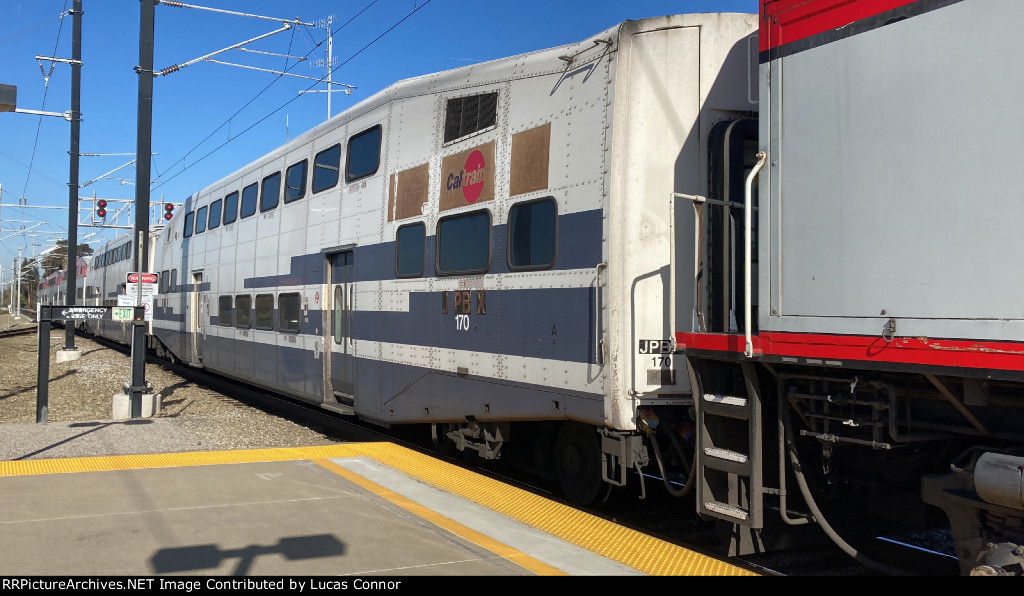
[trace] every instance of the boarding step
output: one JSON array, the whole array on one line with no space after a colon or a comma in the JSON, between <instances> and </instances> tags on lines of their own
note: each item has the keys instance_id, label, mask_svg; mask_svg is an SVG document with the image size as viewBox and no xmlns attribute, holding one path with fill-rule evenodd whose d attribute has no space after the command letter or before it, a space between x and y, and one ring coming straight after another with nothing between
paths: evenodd
<instances>
[{"instance_id":1,"label":"boarding step","mask_svg":"<svg viewBox=\"0 0 1024 596\"><path fill-rule=\"evenodd\" d=\"M702 397L697 404L698 447L699 457L698 509L702 516L718 519L755 530L763 526L763 514L761 402L754 365L750 363L703 361L695 360L693 368L697 385L693 390Z\"/></svg>"}]
</instances>

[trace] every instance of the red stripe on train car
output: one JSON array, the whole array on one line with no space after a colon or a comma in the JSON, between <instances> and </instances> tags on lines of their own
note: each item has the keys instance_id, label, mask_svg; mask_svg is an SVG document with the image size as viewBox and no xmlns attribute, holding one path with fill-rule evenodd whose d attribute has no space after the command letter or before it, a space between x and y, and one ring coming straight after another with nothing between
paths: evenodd
<instances>
[{"instance_id":1,"label":"red stripe on train car","mask_svg":"<svg viewBox=\"0 0 1024 596\"><path fill-rule=\"evenodd\" d=\"M827 31L843 27L855 22L921 0L762 0L760 9L759 48L761 52L774 48Z\"/></svg>"},{"instance_id":2,"label":"red stripe on train car","mask_svg":"<svg viewBox=\"0 0 1024 596\"><path fill-rule=\"evenodd\" d=\"M1024 343L908 337L896 337L888 342L880 336L829 335L819 334L764 332L752 338L755 353L766 356L813 358L827 360L895 363L1005 370L1024 370ZM732 334L707 334L678 332L675 337L679 348L723 352L744 352L744 336Z\"/></svg>"}]
</instances>

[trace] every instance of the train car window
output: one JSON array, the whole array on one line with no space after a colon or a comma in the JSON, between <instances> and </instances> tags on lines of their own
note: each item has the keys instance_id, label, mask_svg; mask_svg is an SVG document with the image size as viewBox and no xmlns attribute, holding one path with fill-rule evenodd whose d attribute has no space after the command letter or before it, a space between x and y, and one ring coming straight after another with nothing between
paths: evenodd
<instances>
[{"instance_id":1,"label":"train car window","mask_svg":"<svg viewBox=\"0 0 1024 596\"><path fill-rule=\"evenodd\" d=\"M271 294L264 294L255 296L255 325L256 329L267 330L272 330L274 327L274 296Z\"/></svg>"},{"instance_id":2,"label":"train car window","mask_svg":"<svg viewBox=\"0 0 1024 596\"><path fill-rule=\"evenodd\" d=\"M208 209L206 205L197 210L196 214L195 229L195 233L198 234L204 232L206 228L207 222L207 213Z\"/></svg>"},{"instance_id":3,"label":"train car window","mask_svg":"<svg viewBox=\"0 0 1024 596\"><path fill-rule=\"evenodd\" d=\"M337 185L339 177L340 163L340 143L319 153L315 156L312 187L313 193L317 193L333 187Z\"/></svg>"},{"instance_id":4,"label":"train car window","mask_svg":"<svg viewBox=\"0 0 1024 596\"><path fill-rule=\"evenodd\" d=\"M169 290L168 286L169 276L169 271L165 270L160 272L159 281L159 293L165 293Z\"/></svg>"},{"instance_id":5,"label":"train car window","mask_svg":"<svg viewBox=\"0 0 1024 596\"><path fill-rule=\"evenodd\" d=\"M224 206L223 223L226 225L234 222L237 219L239 192L235 191L226 196L224 199Z\"/></svg>"},{"instance_id":6,"label":"train car window","mask_svg":"<svg viewBox=\"0 0 1024 596\"><path fill-rule=\"evenodd\" d=\"M190 212L185 215L184 229L183 236L186 238L192 236L195 217L195 212Z\"/></svg>"},{"instance_id":7,"label":"train car window","mask_svg":"<svg viewBox=\"0 0 1024 596\"><path fill-rule=\"evenodd\" d=\"M349 139L348 146L346 172L346 182L350 182L373 174L377 171L379 166L382 131L382 127L378 125L355 135Z\"/></svg>"},{"instance_id":8,"label":"train car window","mask_svg":"<svg viewBox=\"0 0 1024 596\"><path fill-rule=\"evenodd\" d=\"M233 326L233 314L232 309L233 301L231 296L220 296L218 303L218 325L228 327Z\"/></svg>"},{"instance_id":9,"label":"train car window","mask_svg":"<svg viewBox=\"0 0 1024 596\"><path fill-rule=\"evenodd\" d=\"M400 227L397 231L395 247L396 253L396 277L417 277L422 276L424 269L424 253L425 225L421 222Z\"/></svg>"},{"instance_id":10,"label":"train car window","mask_svg":"<svg viewBox=\"0 0 1024 596\"><path fill-rule=\"evenodd\" d=\"M496 121L498 92L449 99L446 106L444 138L444 143L448 143L495 125Z\"/></svg>"},{"instance_id":11,"label":"train car window","mask_svg":"<svg viewBox=\"0 0 1024 596\"><path fill-rule=\"evenodd\" d=\"M209 220L209 229L211 230L219 227L221 222L222 200L218 199L210 205Z\"/></svg>"},{"instance_id":12,"label":"train car window","mask_svg":"<svg viewBox=\"0 0 1024 596\"><path fill-rule=\"evenodd\" d=\"M258 185L257 183L253 183L242 189L241 202L240 217L245 218L253 215L256 211L257 205Z\"/></svg>"},{"instance_id":13,"label":"train car window","mask_svg":"<svg viewBox=\"0 0 1024 596\"><path fill-rule=\"evenodd\" d=\"M471 213L453 216L441 220L438 224L437 233L438 253L436 266L438 274L443 275L482 273L488 270L490 259L490 213L486 211L477 211Z\"/></svg>"},{"instance_id":14,"label":"train car window","mask_svg":"<svg viewBox=\"0 0 1024 596\"><path fill-rule=\"evenodd\" d=\"M344 298L344 292L341 285L336 285L334 291L333 310L333 314L331 318L333 322L332 329L332 333L335 345L341 345L344 338L343 332Z\"/></svg>"},{"instance_id":15,"label":"train car window","mask_svg":"<svg viewBox=\"0 0 1024 596\"><path fill-rule=\"evenodd\" d=\"M173 291L177 291L177 270L172 268L170 277L169 290L173 292Z\"/></svg>"},{"instance_id":16,"label":"train car window","mask_svg":"<svg viewBox=\"0 0 1024 596\"><path fill-rule=\"evenodd\" d=\"M284 201L286 204L304 197L306 190L306 184L308 160L304 160L288 167L286 171Z\"/></svg>"},{"instance_id":17,"label":"train car window","mask_svg":"<svg viewBox=\"0 0 1024 596\"><path fill-rule=\"evenodd\" d=\"M263 179L261 196L260 201L260 211L263 212L276 208L279 202L281 183L281 175L279 171Z\"/></svg>"},{"instance_id":18,"label":"train car window","mask_svg":"<svg viewBox=\"0 0 1024 596\"><path fill-rule=\"evenodd\" d=\"M235 300L235 326L241 328L251 328L252 304L252 296L247 295L236 295Z\"/></svg>"},{"instance_id":19,"label":"train car window","mask_svg":"<svg viewBox=\"0 0 1024 596\"><path fill-rule=\"evenodd\" d=\"M301 306L299 293L283 293L279 295L279 305L280 327L280 332L298 333L300 329Z\"/></svg>"},{"instance_id":20,"label":"train car window","mask_svg":"<svg viewBox=\"0 0 1024 596\"><path fill-rule=\"evenodd\" d=\"M510 210L508 228L508 256L510 269L515 270L550 268L554 263L556 251L557 223L557 207L552 197L521 203L513 206Z\"/></svg>"}]
</instances>

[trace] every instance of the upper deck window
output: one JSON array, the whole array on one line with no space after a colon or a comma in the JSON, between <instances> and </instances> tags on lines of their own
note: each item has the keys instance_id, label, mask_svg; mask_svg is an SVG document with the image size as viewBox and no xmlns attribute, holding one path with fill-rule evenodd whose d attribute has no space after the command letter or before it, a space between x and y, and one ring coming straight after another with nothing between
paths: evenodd
<instances>
[{"instance_id":1,"label":"upper deck window","mask_svg":"<svg viewBox=\"0 0 1024 596\"><path fill-rule=\"evenodd\" d=\"M302 160L302 161L292 165L287 168L285 179L285 189L284 202L287 203L300 199L305 195L306 189L306 184L308 160Z\"/></svg>"},{"instance_id":2,"label":"upper deck window","mask_svg":"<svg viewBox=\"0 0 1024 596\"><path fill-rule=\"evenodd\" d=\"M357 134L349 139L348 147L346 173L346 183L371 175L377 171L379 164L382 133L382 128L378 125Z\"/></svg>"},{"instance_id":3,"label":"upper deck window","mask_svg":"<svg viewBox=\"0 0 1024 596\"><path fill-rule=\"evenodd\" d=\"M258 191L258 183L253 183L243 188L242 193L240 217L245 218L251 216L256 212Z\"/></svg>"},{"instance_id":4,"label":"upper deck window","mask_svg":"<svg viewBox=\"0 0 1024 596\"><path fill-rule=\"evenodd\" d=\"M223 221L225 225L232 223L237 219L239 194L238 191L234 191L226 196L224 200L224 210Z\"/></svg>"},{"instance_id":5,"label":"upper deck window","mask_svg":"<svg viewBox=\"0 0 1024 596\"><path fill-rule=\"evenodd\" d=\"M193 235L193 231L195 218L195 212L188 212L185 216L183 237L187 238Z\"/></svg>"},{"instance_id":6,"label":"upper deck window","mask_svg":"<svg viewBox=\"0 0 1024 596\"><path fill-rule=\"evenodd\" d=\"M496 120L498 92L449 99L447 103L444 134L444 144L495 125Z\"/></svg>"},{"instance_id":7,"label":"upper deck window","mask_svg":"<svg viewBox=\"0 0 1024 596\"><path fill-rule=\"evenodd\" d=\"M260 211L263 212L274 208L278 205L280 193L281 179L280 171L264 178L262 185L262 190L260 202Z\"/></svg>"},{"instance_id":8,"label":"upper deck window","mask_svg":"<svg viewBox=\"0 0 1024 596\"><path fill-rule=\"evenodd\" d=\"M197 210L196 220L195 225L195 233L197 234L205 231L207 222L207 213L208 209L206 205Z\"/></svg>"},{"instance_id":9,"label":"upper deck window","mask_svg":"<svg viewBox=\"0 0 1024 596\"><path fill-rule=\"evenodd\" d=\"M313 193L317 193L333 187L337 185L339 177L340 165L340 143L317 154L314 161L313 181L312 186Z\"/></svg>"},{"instance_id":10,"label":"upper deck window","mask_svg":"<svg viewBox=\"0 0 1024 596\"><path fill-rule=\"evenodd\" d=\"M209 220L209 229L212 230L220 226L221 220L222 200L218 199L210 205Z\"/></svg>"}]
</instances>

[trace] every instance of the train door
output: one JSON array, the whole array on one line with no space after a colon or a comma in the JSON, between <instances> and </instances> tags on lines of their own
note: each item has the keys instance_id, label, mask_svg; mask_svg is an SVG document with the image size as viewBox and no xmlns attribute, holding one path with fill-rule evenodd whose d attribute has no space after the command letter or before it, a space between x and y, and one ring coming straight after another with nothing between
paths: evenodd
<instances>
[{"instance_id":1,"label":"train door","mask_svg":"<svg viewBox=\"0 0 1024 596\"><path fill-rule=\"evenodd\" d=\"M191 315L189 319L189 329L191 337L192 356L192 363L196 365L201 364L203 356L204 330L202 323L205 313L205 295L202 290L203 284L203 272L193 272L193 290L190 299L190 307Z\"/></svg>"},{"instance_id":2,"label":"train door","mask_svg":"<svg viewBox=\"0 0 1024 596\"><path fill-rule=\"evenodd\" d=\"M324 360L326 385L325 402L333 406L331 399L351 414L354 403L354 359L353 316L355 291L354 284L354 262L352 250L328 255L328 290L325 302L328 322L325 326L325 341Z\"/></svg>"},{"instance_id":3,"label":"train door","mask_svg":"<svg viewBox=\"0 0 1024 596\"><path fill-rule=\"evenodd\" d=\"M709 159L711 170L709 196L715 202L707 205L705 259L706 285L702 290L704 301L702 311L706 316L706 331L721 333L743 333L744 267L745 242L744 233L744 208L745 178L757 162L757 118L742 118L715 124L710 133ZM757 318L757 187L755 178L753 187L752 248L752 332L756 334Z\"/></svg>"}]
</instances>

